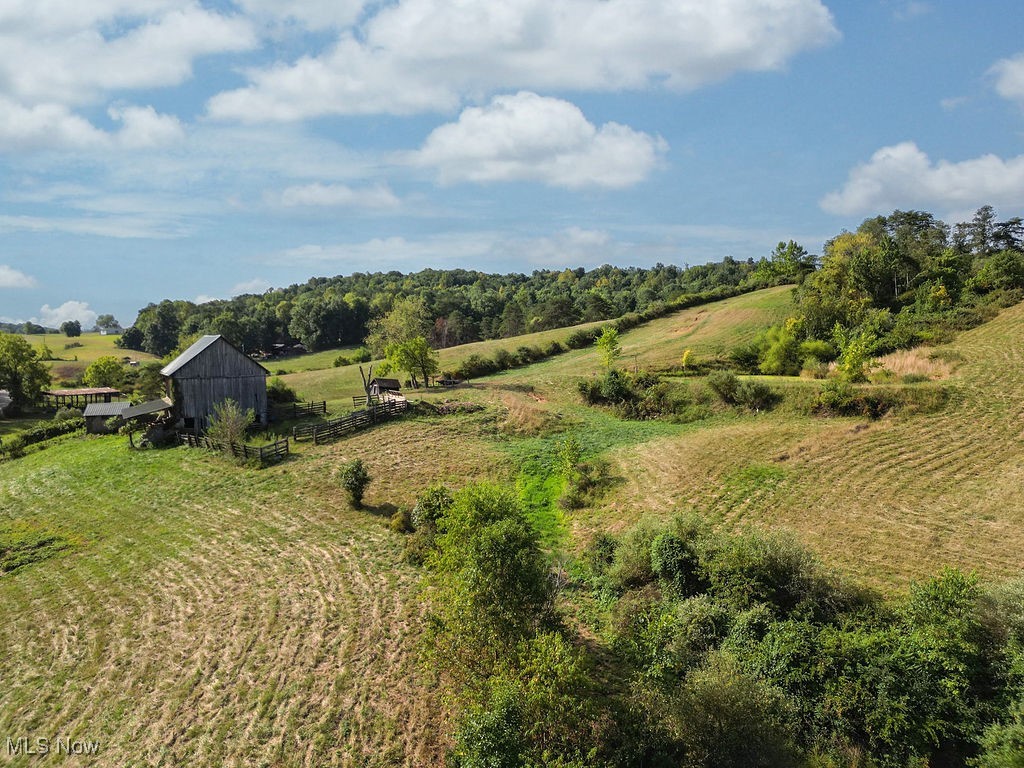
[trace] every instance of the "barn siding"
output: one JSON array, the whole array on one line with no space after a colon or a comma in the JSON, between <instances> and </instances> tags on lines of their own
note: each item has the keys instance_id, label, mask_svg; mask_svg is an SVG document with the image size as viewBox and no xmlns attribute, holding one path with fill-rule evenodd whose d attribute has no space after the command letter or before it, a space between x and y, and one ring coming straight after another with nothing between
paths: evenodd
<instances>
[{"instance_id":1,"label":"barn siding","mask_svg":"<svg viewBox=\"0 0 1024 768\"><path fill-rule=\"evenodd\" d=\"M205 428L216 404L228 399L234 400L244 409L252 409L261 423L266 423L268 412L266 385L267 371L223 339L217 340L171 374L180 417L194 419L197 430Z\"/></svg>"}]
</instances>

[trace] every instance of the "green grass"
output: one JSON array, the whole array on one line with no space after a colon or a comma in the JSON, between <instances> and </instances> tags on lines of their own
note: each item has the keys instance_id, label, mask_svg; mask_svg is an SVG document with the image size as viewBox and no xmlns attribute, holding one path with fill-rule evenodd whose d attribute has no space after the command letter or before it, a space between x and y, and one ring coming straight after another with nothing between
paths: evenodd
<instances>
[{"instance_id":1,"label":"green grass","mask_svg":"<svg viewBox=\"0 0 1024 768\"><path fill-rule=\"evenodd\" d=\"M960 363L950 378L895 390L949 395L942 409L895 414L879 420L815 418L799 405L814 395L820 382L779 377L770 383L786 393L786 402L773 412L755 414L714 404L707 419L689 424L626 421L580 402L574 382L601 370L594 350L579 350L457 388L417 394L432 403L449 399L482 405L484 409L438 417L424 409L326 446L298 445L288 462L256 471L199 450L128 451L123 438L69 437L0 467L0 600L7 609L0 630L0 733L71 733L102 741L97 765L439 765L448 723L444 702L417 666L415 646L424 622L415 570L402 561L403 538L387 529L388 518L437 480L456 488L478 479L514 484L554 555L581 548L598 531L620 532L643 517L662 519L693 510L721 529L787 527L828 563L878 587L896 589L949 563L997 579L1020 572L1024 547L1024 426L1024 306L1013 308L937 352ZM672 367L687 347L699 358L719 356L786 312L789 289L771 289L675 314L622 335L640 365ZM581 442L584 458L608 461L611 481L590 507L566 512L556 504L565 483L554 467L558 444L570 433ZM297 371L285 378L306 397L347 405L361 389L356 368ZM362 512L351 510L336 479L339 465L356 457L365 460L372 479ZM523 338L481 346L482 355L523 343ZM458 347L441 353L445 360L471 352Z\"/></svg>"},{"instance_id":2,"label":"green grass","mask_svg":"<svg viewBox=\"0 0 1024 768\"><path fill-rule=\"evenodd\" d=\"M89 364L104 356L127 357L140 362L155 361L159 358L141 351L119 349L115 343L119 336L89 332L77 337L68 337L63 334L21 335L36 351L40 351L44 342L56 359L45 363L50 367L55 385L62 380L71 380L84 373ZM80 344L82 346L65 349L65 345Z\"/></svg>"},{"instance_id":3,"label":"green grass","mask_svg":"<svg viewBox=\"0 0 1024 768\"><path fill-rule=\"evenodd\" d=\"M289 374L309 371L329 369L334 368L334 361L340 356L348 357L358 349L358 347L343 347L277 359L262 361L261 364L273 374ZM352 367L357 371L358 363Z\"/></svg>"}]
</instances>

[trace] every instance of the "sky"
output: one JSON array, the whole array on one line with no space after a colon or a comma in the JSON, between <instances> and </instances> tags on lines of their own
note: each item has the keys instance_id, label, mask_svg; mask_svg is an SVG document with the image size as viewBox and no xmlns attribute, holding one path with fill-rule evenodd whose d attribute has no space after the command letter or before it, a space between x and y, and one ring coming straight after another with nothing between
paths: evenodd
<instances>
[{"instance_id":1,"label":"sky","mask_svg":"<svg viewBox=\"0 0 1024 768\"><path fill-rule=\"evenodd\" d=\"M916 208L955 224L990 203L1001 220L1024 214L1024 21L1017 0L973 2L881 0L299 0L0 0L0 320L92 325L98 313L112 313L127 326L145 304L169 298L200 302L354 272L458 267L505 273L569 267L679 265L768 256L778 241L793 239L815 254L831 237L871 216Z\"/></svg>"}]
</instances>

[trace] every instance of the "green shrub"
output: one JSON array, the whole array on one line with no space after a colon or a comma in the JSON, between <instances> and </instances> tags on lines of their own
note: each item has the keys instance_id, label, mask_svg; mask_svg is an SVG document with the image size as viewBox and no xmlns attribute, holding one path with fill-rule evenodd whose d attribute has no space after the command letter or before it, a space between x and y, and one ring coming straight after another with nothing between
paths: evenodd
<instances>
[{"instance_id":1,"label":"green shrub","mask_svg":"<svg viewBox=\"0 0 1024 768\"><path fill-rule=\"evenodd\" d=\"M398 509L391 516L389 522L390 529L395 533L404 534L412 533L414 528L409 510L403 509Z\"/></svg>"},{"instance_id":2,"label":"green shrub","mask_svg":"<svg viewBox=\"0 0 1024 768\"><path fill-rule=\"evenodd\" d=\"M707 385L715 392L724 403L731 405L737 403L737 392L739 387L740 381L736 375L730 371L719 370L709 374L706 380Z\"/></svg>"},{"instance_id":3,"label":"green shrub","mask_svg":"<svg viewBox=\"0 0 1024 768\"><path fill-rule=\"evenodd\" d=\"M580 349L588 347L594 344L596 340L601 334L606 326L600 326L595 328L579 329L571 333L565 340L565 345L570 349Z\"/></svg>"},{"instance_id":4,"label":"green shrub","mask_svg":"<svg viewBox=\"0 0 1024 768\"><path fill-rule=\"evenodd\" d=\"M552 340L544 349L544 354L548 357L563 353L566 349L558 340Z\"/></svg>"},{"instance_id":5,"label":"green shrub","mask_svg":"<svg viewBox=\"0 0 1024 768\"><path fill-rule=\"evenodd\" d=\"M350 359L353 363L364 363L372 361L372 353L367 347L363 346L358 348L351 354Z\"/></svg>"},{"instance_id":6,"label":"green shrub","mask_svg":"<svg viewBox=\"0 0 1024 768\"><path fill-rule=\"evenodd\" d=\"M365 491L371 481L371 477L361 459L355 459L342 465L339 475L339 479L342 487L346 491L353 506L358 509L362 507L362 502Z\"/></svg>"},{"instance_id":7,"label":"green shrub","mask_svg":"<svg viewBox=\"0 0 1024 768\"><path fill-rule=\"evenodd\" d=\"M52 419L56 422L62 422L74 419L83 419L83 413L80 409L74 408L59 408Z\"/></svg>"},{"instance_id":8,"label":"green shrub","mask_svg":"<svg viewBox=\"0 0 1024 768\"><path fill-rule=\"evenodd\" d=\"M9 458L19 458L24 455L27 444L25 438L21 435L13 435L2 442L0 446Z\"/></svg>"},{"instance_id":9,"label":"green shrub","mask_svg":"<svg viewBox=\"0 0 1024 768\"><path fill-rule=\"evenodd\" d=\"M744 380L738 383L734 396L737 403L755 411L767 410L773 407L782 398L779 394L764 382L753 380Z\"/></svg>"},{"instance_id":10,"label":"green shrub","mask_svg":"<svg viewBox=\"0 0 1024 768\"><path fill-rule=\"evenodd\" d=\"M411 514L411 524L414 529L419 530L425 527L434 527L436 523L452 506L454 499L448 487L441 483L436 483L420 493Z\"/></svg>"},{"instance_id":11,"label":"green shrub","mask_svg":"<svg viewBox=\"0 0 1024 768\"><path fill-rule=\"evenodd\" d=\"M652 571L661 580L672 587L677 594L685 596L696 594L704 585L699 573L699 561L697 555L689 544L674 533L667 532L658 535L652 540L650 558Z\"/></svg>"},{"instance_id":12,"label":"green shrub","mask_svg":"<svg viewBox=\"0 0 1024 768\"><path fill-rule=\"evenodd\" d=\"M754 374L759 372L760 357L762 351L760 345L753 343L736 346L730 352L730 359L737 369L744 373Z\"/></svg>"},{"instance_id":13,"label":"green shrub","mask_svg":"<svg viewBox=\"0 0 1024 768\"><path fill-rule=\"evenodd\" d=\"M815 339L808 339L799 344L799 357L806 362L807 358L814 358L818 361L828 363L836 359L838 353L833 344L826 341Z\"/></svg>"},{"instance_id":14,"label":"green shrub","mask_svg":"<svg viewBox=\"0 0 1024 768\"><path fill-rule=\"evenodd\" d=\"M743 673L733 659L724 655L715 655L705 666L690 673L673 706L673 721L686 755L682 763L685 768L720 768L724 766L742 766L746 768L784 768L799 764L789 706L781 695L755 678Z\"/></svg>"},{"instance_id":15,"label":"green shrub","mask_svg":"<svg viewBox=\"0 0 1024 768\"><path fill-rule=\"evenodd\" d=\"M452 768L520 768L524 766L525 739L523 734L524 722L520 694L514 690L504 690L497 694L489 708L475 706L465 715L455 735L454 744L448 758L448 765Z\"/></svg>"},{"instance_id":16,"label":"green shrub","mask_svg":"<svg viewBox=\"0 0 1024 768\"><path fill-rule=\"evenodd\" d=\"M614 560L608 572L608 576L612 585L620 590L633 589L655 581L656 575L652 567L651 556L653 542L657 534L648 526L638 525L624 535L615 550Z\"/></svg>"},{"instance_id":17,"label":"green shrub","mask_svg":"<svg viewBox=\"0 0 1024 768\"><path fill-rule=\"evenodd\" d=\"M298 401L298 396L295 390L289 386L278 377L274 377L267 383L267 395L269 403L281 404L292 403Z\"/></svg>"},{"instance_id":18,"label":"green shrub","mask_svg":"<svg viewBox=\"0 0 1024 768\"><path fill-rule=\"evenodd\" d=\"M514 368L517 364L516 357L510 352L504 348L500 348L493 353L493 358L495 369L499 371Z\"/></svg>"},{"instance_id":19,"label":"green shrub","mask_svg":"<svg viewBox=\"0 0 1024 768\"><path fill-rule=\"evenodd\" d=\"M333 367L342 367L347 366L352 364L352 360L348 357L344 355L339 355L334 359L333 363Z\"/></svg>"}]
</instances>

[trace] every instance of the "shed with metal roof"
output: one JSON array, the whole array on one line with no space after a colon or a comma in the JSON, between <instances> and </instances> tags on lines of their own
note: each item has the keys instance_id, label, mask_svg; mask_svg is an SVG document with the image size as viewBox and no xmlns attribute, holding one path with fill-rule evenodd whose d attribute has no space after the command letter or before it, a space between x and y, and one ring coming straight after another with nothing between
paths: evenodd
<instances>
[{"instance_id":1,"label":"shed with metal roof","mask_svg":"<svg viewBox=\"0 0 1024 768\"><path fill-rule=\"evenodd\" d=\"M269 371L246 355L220 335L207 335L200 338L173 361L161 370L162 375L168 378L177 416L184 420L186 429L201 432L209 426L209 420L217 405L228 399L235 401L244 410L252 409L259 423L266 423L268 415L266 381Z\"/></svg>"},{"instance_id":2,"label":"shed with metal roof","mask_svg":"<svg viewBox=\"0 0 1024 768\"><path fill-rule=\"evenodd\" d=\"M91 434L103 434L111 431L107 426L108 420L115 417L123 420L123 414L132 404L128 401L117 401L113 402L91 403L86 406L83 414L86 424L86 431Z\"/></svg>"}]
</instances>

